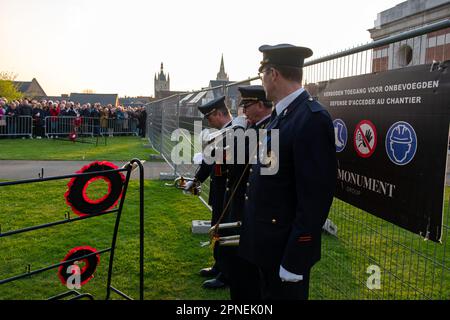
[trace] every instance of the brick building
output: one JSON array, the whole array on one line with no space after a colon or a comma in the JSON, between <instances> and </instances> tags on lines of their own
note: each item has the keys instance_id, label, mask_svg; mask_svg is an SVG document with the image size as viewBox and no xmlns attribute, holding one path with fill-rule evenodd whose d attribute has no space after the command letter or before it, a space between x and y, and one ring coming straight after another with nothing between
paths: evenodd
<instances>
[{"instance_id":1,"label":"brick building","mask_svg":"<svg viewBox=\"0 0 450 320\"><path fill-rule=\"evenodd\" d=\"M413 38L378 48L373 50L373 64L372 68L374 72L394 69L409 66L423 64L428 64L434 61L442 61L450 59L450 28L446 29ZM378 14L377 20L375 22L375 27L369 30L371 37L374 41L381 39L423 26L438 22L450 18L450 0L408 0L397 5Z\"/></svg>"}]
</instances>

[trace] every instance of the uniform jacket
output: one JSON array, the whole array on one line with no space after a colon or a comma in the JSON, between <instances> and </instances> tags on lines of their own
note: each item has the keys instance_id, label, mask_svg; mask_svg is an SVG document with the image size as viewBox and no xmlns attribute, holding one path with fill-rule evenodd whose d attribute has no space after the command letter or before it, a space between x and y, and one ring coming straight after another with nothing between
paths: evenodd
<instances>
[{"instance_id":1,"label":"uniform jacket","mask_svg":"<svg viewBox=\"0 0 450 320\"><path fill-rule=\"evenodd\" d=\"M327 217L332 202L337 172L333 124L330 116L321 104L311 98L306 91L299 96L275 119L268 125L268 129L279 129L279 152L277 156L279 163L278 173L271 175L260 175L261 162L252 166L246 191L245 212L240 241L239 252L242 257L261 267L278 270L280 263L287 270L296 274L304 274L320 259L321 241L321 229Z\"/></svg>"},{"instance_id":2,"label":"uniform jacket","mask_svg":"<svg viewBox=\"0 0 450 320\"><path fill-rule=\"evenodd\" d=\"M212 212L211 225L213 226L217 221L222 213L224 201L225 186L228 172L226 166L223 164L208 164L203 160L196 173L195 178L202 183L210 176L210 185L208 203L212 208ZM227 125L228 127L231 123Z\"/></svg>"},{"instance_id":3,"label":"uniform jacket","mask_svg":"<svg viewBox=\"0 0 450 320\"><path fill-rule=\"evenodd\" d=\"M247 139L245 142L245 163L238 163L237 155L238 149L239 141L235 139L234 144L234 162L230 164L225 160L225 165L227 173L228 173L225 187L224 206L228 206L222 222L231 222L242 221L244 213L246 187L248 180L250 165L248 164L250 159L248 158L257 154L257 150L250 150L251 147L254 148L254 146L249 146ZM264 129L271 118L267 118L257 126L255 124L249 128L255 130L257 135L259 129ZM232 232L232 234L236 234L238 232Z\"/></svg>"}]
</instances>

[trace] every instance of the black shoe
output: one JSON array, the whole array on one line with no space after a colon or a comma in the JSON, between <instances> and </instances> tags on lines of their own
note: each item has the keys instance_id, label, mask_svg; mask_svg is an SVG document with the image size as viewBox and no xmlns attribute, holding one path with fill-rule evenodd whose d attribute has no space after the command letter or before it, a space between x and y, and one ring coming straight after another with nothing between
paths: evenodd
<instances>
[{"instance_id":1,"label":"black shoe","mask_svg":"<svg viewBox=\"0 0 450 320\"><path fill-rule=\"evenodd\" d=\"M217 269L213 267L208 267L210 268L204 268L200 270L199 274L203 277L207 277L211 278L212 277L216 277L219 273Z\"/></svg>"},{"instance_id":2,"label":"black shoe","mask_svg":"<svg viewBox=\"0 0 450 320\"><path fill-rule=\"evenodd\" d=\"M219 278L215 278L213 279L207 280L204 282L203 283L203 288L208 289L214 289L225 288L226 286L226 284L218 279Z\"/></svg>"}]
</instances>

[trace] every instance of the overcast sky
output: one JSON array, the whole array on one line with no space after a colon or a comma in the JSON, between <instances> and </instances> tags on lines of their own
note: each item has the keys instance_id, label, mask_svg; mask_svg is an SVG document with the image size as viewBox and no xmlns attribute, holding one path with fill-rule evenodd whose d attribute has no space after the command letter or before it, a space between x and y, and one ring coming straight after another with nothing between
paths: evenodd
<instances>
[{"instance_id":1,"label":"overcast sky","mask_svg":"<svg viewBox=\"0 0 450 320\"><path fill-rule=\"evenodd\" d=\"M121 96L154 95L153 79L163 61L164 70L170 74L171 90L195 90L207 86L210 79L215 79L220 65L220 57L224 54L225 68L231 80L237 81L256 76L261 54L257 48L263 44L290 43L313 48L314 58L371 41L368 30L373 27L378 13L404 1L398 0L343 0L339 1L321 0L302 1L296 0L139 0L0 0L0 71L16 73L19 81L30 81L34 76L49 96L91 89L98 93L117 93Z\"/></svg>"}]
</instances>

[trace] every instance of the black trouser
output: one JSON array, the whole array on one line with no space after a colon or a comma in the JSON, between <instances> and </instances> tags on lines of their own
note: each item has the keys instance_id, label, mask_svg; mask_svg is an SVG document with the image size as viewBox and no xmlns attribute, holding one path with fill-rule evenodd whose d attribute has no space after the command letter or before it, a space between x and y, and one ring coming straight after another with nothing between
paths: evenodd
<instances>
[{"instance_id":1,"label":"black trouser","mask_svg":"<svg viewBox=\"0 0 450 320\"><path fill-rule=\"evenodd\" d=\"M235 263L231 269L230 292L230 298L233 300L261 300L260 274L258 268L254 265L248 262L236 254L235 257Z\"/></svg>"},{"instance_id":2,"label":"black trouser","mask_svg":"<svg viewBox=\"0 0 450 320\"><path fill-rule=\"evenodd\" d=\"M262 298L265 300L308 300L309 289L310 270L303 273L303 280L296 282L284 282L280 280L279 273L279 266L272 268L260 268L261 280L261 286Z\"/></svg>"},{"instance_id":3,"label":"black trouser","mask_svg":"<svg viewBox=\"0 0 450 320\"><path fill-rule=\"evenodd\" d=\"M44 127L40 125L38 125L34 127L35 133L34 131L35 136L43 137L44 135Z\"/></svg>"},{"instance_id":4,"label":"black trouser","mask_svg":"<svg viewBox=\"0 0 450 320\"><path fill-rule=\"evenodd\" d=\"M216 255L216 260L219 266L219 268L225 275L229 283L230 295L231 300L261 300L261 295L259 273L258 268L238 255L238 246L219 246Z\"/></svg>"},{"instance_id":5,"label":"black trouser","mask_svg":"<svg viewBox=\"0 0 450 320\"><path fill-rule=\"evenodd\" d=\"M221 252L219 251L219 247L218 243L216 243L213 249L213 253L214 263L213 268L217 270L219 274L218 276L220 281L225 282L223 283L228 284L228 279L226 275L223 271L223 265L217 260L222 261L224 260L220 258Z\"/></svg>"}]
</instances>

